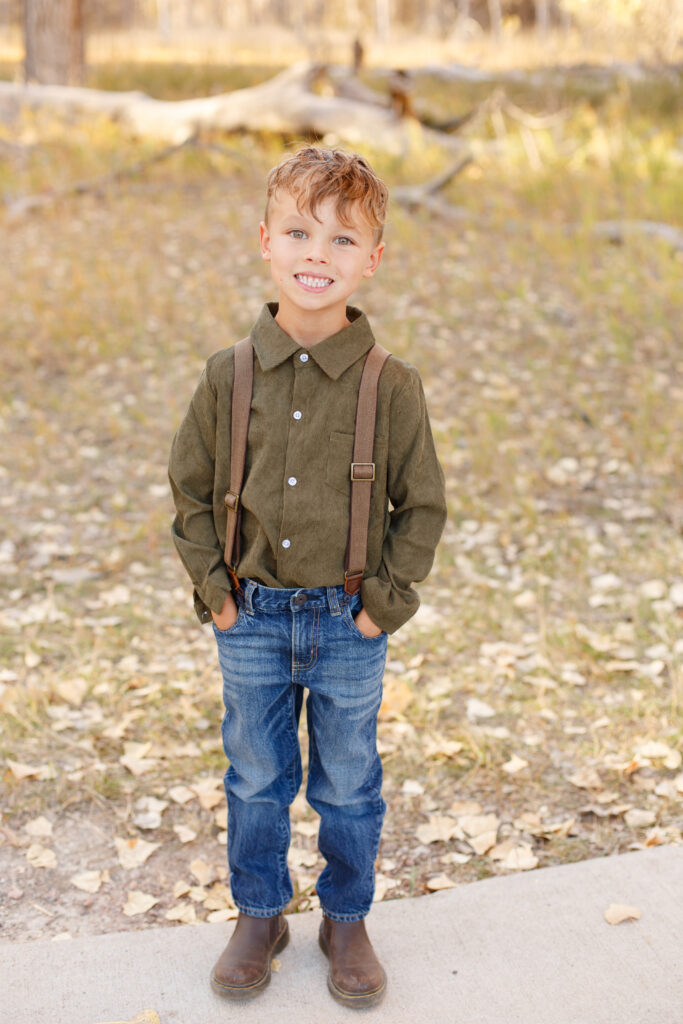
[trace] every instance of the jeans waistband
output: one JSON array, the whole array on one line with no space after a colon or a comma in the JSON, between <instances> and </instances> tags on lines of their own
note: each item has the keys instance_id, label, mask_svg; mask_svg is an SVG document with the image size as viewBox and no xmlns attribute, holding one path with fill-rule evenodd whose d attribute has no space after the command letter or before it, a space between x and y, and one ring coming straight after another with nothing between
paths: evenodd
<instances>
[{"instance_id":1,"label":"jeans waistband","mask_svg":"<svg viewBox=\"0 0 683 1024\"><path fill-rule=\"evenodd\" d=\"M340 615L342 605L349 602L350 596L344 593L344 584L311 588L274 588L268 587L249 578L240 579L243 590L242 602L248 614L252 614L256 611L267 613L275 613L290 609L294 611L306 608L327 607L332 615Z\"/></svg>"}]
</instances>

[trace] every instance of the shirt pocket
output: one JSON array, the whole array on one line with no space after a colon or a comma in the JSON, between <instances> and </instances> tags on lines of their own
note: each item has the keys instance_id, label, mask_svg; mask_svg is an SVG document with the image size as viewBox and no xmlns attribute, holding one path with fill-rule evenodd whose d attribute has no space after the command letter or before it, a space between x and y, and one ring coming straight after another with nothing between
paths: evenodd
<instances>
[{"instance_id":1,"label":"shirt pocket","mask_svg":"<svg viewBox=\"0 0 683 1024\"><path fill-rule=\"evenodd\" d=\"M336 491L346 496L350 495L350 472L353 455L354 435L341 432L332 431L329 438L325 483ZM386 490L387 443L385 439L375 437L373 456L376 465L375 482L372 489L373 497L381 495L383 501Z\"/></svg>"}]
</instances>

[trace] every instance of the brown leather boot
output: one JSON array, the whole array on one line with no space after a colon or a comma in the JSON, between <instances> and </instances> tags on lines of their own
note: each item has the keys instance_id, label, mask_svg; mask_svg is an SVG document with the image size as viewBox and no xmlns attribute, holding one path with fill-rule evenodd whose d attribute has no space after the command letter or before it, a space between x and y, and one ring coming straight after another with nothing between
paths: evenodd
<instances>
[{"instance_id":1,"label":"brown leather boot","mask_svg":"<svg viewBox=\"0 0 683 1024\"><path fill-rule=\"evenodd\" d=\"M273 955L285 948L289 940L288 924L283 914L265 918L260 918L240 913L231 938L211 973L211 985L214 991L223 996L234 999L245 999L256 995L269 984L271 976L271 960Z\"/></svg>"},{"instance_id":2,"label":"brown leather boot","mask_svg":"<svg viewBox=\"0 0 683 1024\"><path fill-rule=\"evenodd\" d=\"M386 992L386 974L377 958L366 932L364 920L352 922L337 922L324 916L319 933L319 945L329 960L328 987L333 997L344 1005L359 1008L372 1006L380 1002Z\"/></svg>"}]
</instances>

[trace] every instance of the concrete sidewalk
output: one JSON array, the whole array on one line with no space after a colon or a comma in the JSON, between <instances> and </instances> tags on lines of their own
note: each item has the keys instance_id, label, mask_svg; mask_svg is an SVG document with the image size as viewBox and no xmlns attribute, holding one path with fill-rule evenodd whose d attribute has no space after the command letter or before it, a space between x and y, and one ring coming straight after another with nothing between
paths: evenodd
<instances>
[{"instance_id":1,"label":"concrete sidewalk","mask_svg":"<svg viewBox=\"0 0 683 1024\"><path fill-rule=\"evenodd\" d=\"M155 1009L161 1024L223 1024L228 1021L288 1024L346 1024L360 1016L381 1024L646 1024L677 1024L683 1020L683 847L663 847L569 865L489 879L437 894L376 904L367 929L388 971L389 987L385 1001L375 1010L355 1011L337 1005L326 989L327 963L316 944L319 913L290 916L291 942L281 955L281 968L263 994L247 1004L233 1004L211 993L208 972L232 931L233 924L171 927L61 942L44 941L0 946L0 1024L94 1024L129 1021L146 1009ZM612 902L639 907L642 918L611 927L602 914Z\"/></svg>"}]
</instances>

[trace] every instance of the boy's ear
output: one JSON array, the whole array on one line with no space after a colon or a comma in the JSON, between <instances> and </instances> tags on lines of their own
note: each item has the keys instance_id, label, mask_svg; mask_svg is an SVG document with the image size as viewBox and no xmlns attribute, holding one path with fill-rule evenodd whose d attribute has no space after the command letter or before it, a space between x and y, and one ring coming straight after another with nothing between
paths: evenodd
<instances>
[{"instance_id":1,"label":"boy's ear","mask_svg":"<svg viewBox=\"0 0 683 1024\"><path fill-rule=\"evenodd\" d=\"M385 242L380 242L371 253L367 264L363 272L363 277L371 277L376 271L380 263L385 246Z\"/></svg>"},{"instance_id":2,"label":"boy's ear","mask_svg":"<svg viewBox=\"0 0 683 1024\"><path fill-rule=\"evenodd\" d=\"M262 220L259 225L260 245L262 258L268 261L271 259L270 240L270 235L266 223Z\"/></svg>"}]
</instances>

